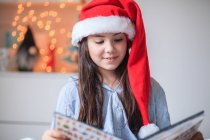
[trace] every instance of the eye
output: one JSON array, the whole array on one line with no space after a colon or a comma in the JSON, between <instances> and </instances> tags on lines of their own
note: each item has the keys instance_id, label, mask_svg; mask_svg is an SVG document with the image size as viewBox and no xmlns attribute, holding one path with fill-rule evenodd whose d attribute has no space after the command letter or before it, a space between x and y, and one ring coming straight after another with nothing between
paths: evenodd
<instances>
[{"instance_id":1,"label":"eye","mask_svg":"<svg viewBox=\"0 0 210 140\"><path fill-rule=\"evenodd\" d=\"M113 40L116 42L120 42L124 40L121 38Z\"/></svg>"},{"instance_id":2,"label":"eye","mask_svg":"<svg viewBox=\"0 0 210 140\"><path fill-rule=\"evenodd\" d=\"M104 43L103 39L102 41L95 41L96 44L103 44Z\"/></svg>"}]
</instances>

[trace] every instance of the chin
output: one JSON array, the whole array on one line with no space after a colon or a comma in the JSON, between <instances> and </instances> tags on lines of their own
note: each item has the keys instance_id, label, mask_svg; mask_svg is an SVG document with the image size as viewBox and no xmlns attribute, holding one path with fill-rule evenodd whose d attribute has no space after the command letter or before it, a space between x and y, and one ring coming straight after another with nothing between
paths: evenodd
<instances>
[{"instance_id":1,"label":"chin","mask_svg":"<svg viewBox=\"0 0 210 140\"><path fill-rule=\"evenodd\" d=\"M117 66L112 66L114 67L101 67L106 70L113 71L117 69Z\"/></svg>"}]
</instances>

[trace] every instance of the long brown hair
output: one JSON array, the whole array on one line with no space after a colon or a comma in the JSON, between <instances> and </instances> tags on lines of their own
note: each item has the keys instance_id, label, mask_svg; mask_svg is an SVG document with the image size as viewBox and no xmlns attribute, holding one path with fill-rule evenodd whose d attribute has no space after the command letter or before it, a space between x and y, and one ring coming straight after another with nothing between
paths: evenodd
<instances>
[{"instance_id":1,"label":"long brown hair","mask_svg":"<svg viewBox=\"0 0 210 140\"><path fill-rule=\"evenodd\" d=\"M80 44L79 49L79 89L80 103L80 107L79 120L84 122L90 125L94 126L98 128L103 128L102 116L103 98L102 81L99 79L103 79L103 78L99 71L97 66L92 60L90 57L87 45L87 38L83 38L83 40L78 44ZM129 125L130 128L133 133L136 134L138 133L139 129L142 125L142 119L135 100L133 96L128 77L127 66L128 59L129 55L129 50L127 50L127 52L123 60L116 70L115 71L118 79L120 79L122 88L123 88L123 92L122 94L118 94L118 96L122 103L125 110ZM130 43L128 41L128 47Z\"/></svg>"}]
</instances>

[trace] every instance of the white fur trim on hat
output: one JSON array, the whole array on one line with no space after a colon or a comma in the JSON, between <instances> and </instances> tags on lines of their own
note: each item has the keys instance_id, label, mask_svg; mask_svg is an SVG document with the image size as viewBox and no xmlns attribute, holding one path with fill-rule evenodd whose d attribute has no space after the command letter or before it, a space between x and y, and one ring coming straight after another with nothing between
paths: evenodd
<instances>
[{"instance_id":1,"label":"white fur trim on hat","mask_svg":"<svg viewBox=\"0 0 210 140\"><path fill-rule=\"evenodd\" d=\"M158 131L159 131L159 127L158 127L154 124L147 124L149 125L142 126L139 131L138 136L140 139L143 139L148 136Z\"/></svg>"},{"instance_id":2,"label":"white fur trim on hat","mask_svg":"<svg viewBox=\"0 0 210 140\"><path fill-rule=\"evenodd\" d=\"M102 33L125 33L127 34L129 39L132 41L135 35L135 27L132 23L129 18L124 17L120 16L97 16L99 17L88 18L80 21L75 24L73 28L72 35L72 45L73 45L77 46L79 41L83 40L81 39L85 37L86 37L90 35Z\"/></svg>"}]
</instances>

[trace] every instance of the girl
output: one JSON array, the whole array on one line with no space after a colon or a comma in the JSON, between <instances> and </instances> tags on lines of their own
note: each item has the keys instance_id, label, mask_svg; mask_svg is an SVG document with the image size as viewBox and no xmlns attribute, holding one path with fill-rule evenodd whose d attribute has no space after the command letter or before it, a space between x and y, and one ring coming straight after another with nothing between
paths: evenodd
<instances>
[{"instance_id":1,"label":"girl","mask_svg":"<svg viewBox=\"0 0 210 140\"><path fill-rule=\"evenodd\" d=\"M79 74L70 77L70 78L66 85L61 90L57 105L56 111L88 124L96 127L106 132L121 138L130 140L134 140L138 138L143 138L161 129L170 125L170 121L164 92L157 82L154 79L150 78L148 60L146 46L145 33L140 10L137 4L132 0L93 0L82 9L79 22L74 25L72 35L72 44L79 46ZM52 139L66 139L60 132L53 130L47 130L43 136L43 140ZM51 127L55 127L53 123Z\"/></svg>"}]
</instances>

